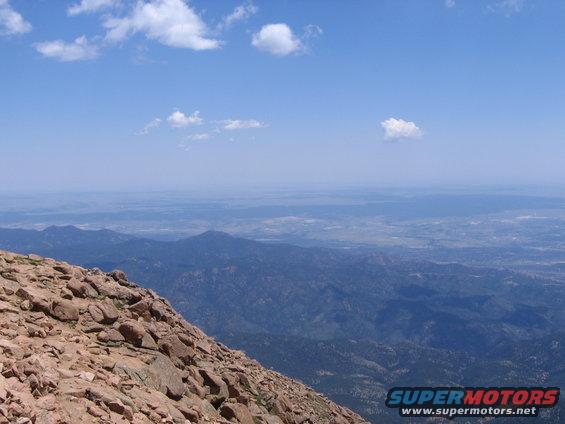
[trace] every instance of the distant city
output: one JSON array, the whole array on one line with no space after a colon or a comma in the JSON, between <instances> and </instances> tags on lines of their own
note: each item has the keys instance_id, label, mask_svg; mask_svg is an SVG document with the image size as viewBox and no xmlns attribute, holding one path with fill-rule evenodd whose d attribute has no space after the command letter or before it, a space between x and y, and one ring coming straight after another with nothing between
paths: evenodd
<instances>
[{"instance_id":1,"label":"distant city","mask_svg":"<svg viewBox=\"0 0 565 424\"><path fill-rule=\"evenodd\" d=\"M196 191L129 193L100 193L0 194L0 221L3 228L20 228L41 229L54 225L73 225L83 229L107 229L126 234L158 240L176 240L213 230L261 241L343 249L374 250L412 259L425 259L442 262L455 262L481 266L505 267L534 273L561 280L565 269L565 191L523 187L492 188L393 189L383 190L363 188L323 189L250 189L246 191Z\"/></svg>"}]
</instances>

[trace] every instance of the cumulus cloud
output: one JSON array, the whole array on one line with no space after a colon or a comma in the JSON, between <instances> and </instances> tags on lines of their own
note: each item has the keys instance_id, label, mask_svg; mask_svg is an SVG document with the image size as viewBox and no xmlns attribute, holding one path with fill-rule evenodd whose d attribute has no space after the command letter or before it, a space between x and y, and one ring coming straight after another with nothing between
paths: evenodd
<instances>
[{"instance_id":1,"label":"cumulus cloud","mask_svg":"<svg viewBox=\"0 0 565 424\"><path fill-rule=\"evenodd\" d=\"M160 118L155 118L146 124L143 128L136 132L137 135L146 135L154 129L158 128L160 125L162 121Z\"/></svg>"},{"instance_id":2,"label":"cumulus cloud","mask_svg":"<svg viewBox=\"0 0 565 424\"><path fill-rule=\"evenodd\" d=\"M167 121L171 127L176 128L183 128L192 125L201 125L204 121L200 116L200 112L198 111L193 112L193 114L187 116L186 114L178 110L172 113L167 119Z\"/></svg>"},{"instance_id":3,"label":"cumulus cloud","mask_svg":"<svg viewBox=\"0 0 565 424\"><path fill-rule=\"evenodd\" d=\"M240 21L246 20L253 15L257 13L258 9L253 3L249 2L249 3L239 5L234 9L232 13L224 17L218 26L218 29L221 30L227 29L236 23Z\"/></svg>"},{"instance_id":4,"label":"cumulus cloud","mask_svg":"<svg viewBox=\"0 0 565 424\"><path fill-rule=\"evenodd\" d=\"M445 0L445 6L448 8L452 8L456 6L456 4L455 0Z\"/></svg>"},{"instance_id":5,"label":"cumulus cloud","mask_svg":"<svg viewBox=\"0 0 565 424\"><path fill-rule=\"evenodd\" d=\"M105 20L104 25L107 30L106 39L112 42L121 42L136 33L143 33L148 38L159 42L170 47L187 48L195 50L206 50L220 47L220 42L207 36L209 32L208 27L196 12L183 0L155 0L148 2L137 2L129 15L121 18L112 17Z\"/></svg>"},{"instance_id":6,"label":"cumulus cloud","mask_svg":"<svg viewBox=\"0 0 565 424\"><path fill-rule=\"evenodd\" d=\"M95 59L99 54L99 50L98 46L91 44L85 36L82 36L69 43L61 40L48 41L37 43L34 46L38 52L47 57L57 59L64 62L68 62Z\"/></svg>"},{"instance_id":7,"label":"cumulus cloud","mask_svg":"<svg viewBox=\"0 0 565 424\"><path fill-rule=\"evenodd\" d=\"M0 35L14 35L23 34L32 31L32 25L22 17L22 15L13 9L7 0L0 0Z\"/></svg>"},{"instance_id":8,"label":"cumulus cloud","mask_svg":"<svg viewBox=\"0 0 565 424\"><path fill-rule=\"evenodd\" d=\"M381 126L385 131L385 139L389 140L408 139L412 139L419 138L423 135L423 131L413 122L403 120L403 119L390 118L381 122Z\"/></svg>"},{"instance_id":9,"label":"cumulus cloud","mask_svg":"<svg viewBox=\"0 0 565 424\"><path fill-rule=\"evenodd\" d=\"M264 25L257 33L252 35L252 45L258 49L278 56L283 56L302 51L304 48L302 41L295 35L287 24L282 23Z\"/></svg>"},{"instance_id":10,"label":"cumulus cloud","mask_svg":"<svg viewBox=\"0 0 565 424\"><path fill-rule=\"evenodd\" d=\"M97 12L101 10L110 8L117 5L121 0L81 0L80 3L76 3L69 6L66 13L70 16L73 16L85 13L92 13Z\"/></svg>"},{"instance_id":11,"label":"cumulus cloud","mask_svg":"<svg viewBox=\"0 0 565 424\"><path fill-rule=\"evenodd\" d=\"M218 122L222 124L223 129L228 130L251 129L264 128L266 125L258 120L252 119L245 120L233 119L223 120Z\"/></svg>"}]
</instances>

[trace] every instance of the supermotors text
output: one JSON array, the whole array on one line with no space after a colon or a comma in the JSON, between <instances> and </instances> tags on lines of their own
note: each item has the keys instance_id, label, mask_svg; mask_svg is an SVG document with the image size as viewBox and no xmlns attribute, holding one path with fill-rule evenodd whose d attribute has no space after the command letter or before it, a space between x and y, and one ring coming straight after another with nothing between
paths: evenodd
<instances>
[{"instance_id":1,"label":"supermotors text","mask_svg":"<svg viewBox=\"0 0 565 424\"><path fill-rule=\"evenodd\" d=\"M533 417L537 416L541 408L553 408L559 400L560 389L556 387L463 387L397 387L389 390L386 401L386 406L390 408L398 408L400 415L405 417L430 416L453 418L458 417L494 417L498 416Z\"/></svg>"}]
</instances>

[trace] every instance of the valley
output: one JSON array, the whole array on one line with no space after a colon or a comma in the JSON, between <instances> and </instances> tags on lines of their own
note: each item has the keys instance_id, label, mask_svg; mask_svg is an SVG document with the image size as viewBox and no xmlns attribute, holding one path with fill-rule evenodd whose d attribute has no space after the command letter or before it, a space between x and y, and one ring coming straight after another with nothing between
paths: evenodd
<instances>
[{"instance_id":1,"label":"valley","mask_svg":"<svg viewBox=\"0 0 565 424\"><path fill-rule=\"evenodd\" d=\"M45 231L0 229L0 249L11 249L21 253L31 252L104 270L123 269L134 280L168 298L183 317L230 346L243 350L266 365L300 380L375 422L384 417L389 422L397 418L382 405L387 389L397 385L469 385L500 384L563 385L564 374L561 363L565 318L565 286L556 280L509 270L436 263L419 259L408 259L360 249L352 251L259 242L214 231L175 241L159 241L107 231L86 231L73 227L49 227ZM527 355L524 345L536 350Z\"/></svg>"}]
</instances>

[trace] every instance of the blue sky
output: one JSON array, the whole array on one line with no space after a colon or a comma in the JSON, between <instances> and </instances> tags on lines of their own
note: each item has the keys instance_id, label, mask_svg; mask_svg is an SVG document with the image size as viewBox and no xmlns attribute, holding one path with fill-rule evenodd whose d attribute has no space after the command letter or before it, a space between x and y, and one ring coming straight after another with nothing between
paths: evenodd
<instances>
[{"instance_id":1,"label":"blue sky","mask_svg":"<svg viewBox=\"0 0 565 424\"><path fill-rule=\"evenodd\" d=\"M0 0L0 179L4 190L44 190L177 189L215 185L323 184L404 185L447 184L565 184L565 76L565 2L560 0L447 0L293 1L73 0Z\"/></svg>"}]
</instances>

